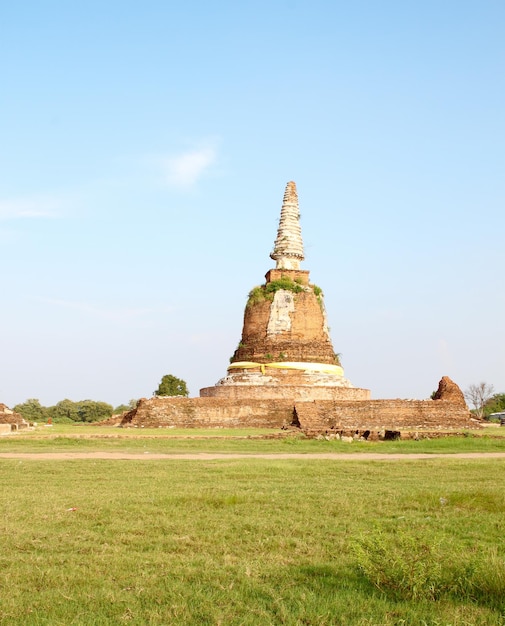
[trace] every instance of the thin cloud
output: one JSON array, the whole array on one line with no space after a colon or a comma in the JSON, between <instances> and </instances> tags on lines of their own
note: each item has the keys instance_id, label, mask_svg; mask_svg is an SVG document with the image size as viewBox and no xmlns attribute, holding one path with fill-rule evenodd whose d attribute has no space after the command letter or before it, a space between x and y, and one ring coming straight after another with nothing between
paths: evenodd
<instances>
[{"instance_id":1,"label":"thin cloud","mask_svg":"<svg viewBox=\"0 0 505 626\"><path fill-rule=\"evenodd\" d=\"M179 187L190 187L196 184L208 169L216 162L217 156L217 152L214 147L208 146L199 149L186 152L174 157L164 159L163 164L165 182L171 185Z\"/></svg>"},{"instance_id":2,"label":"thin cloud","mask_svg":"<svg viewBox=\"0 0 505 626\"><path fill-rule=\"evenodd\" d=\"M0 200L0 220L35 219L51 219L59 217L63 203L62 198L54 196L30 196Z\"/></svg>"}]
</instances>

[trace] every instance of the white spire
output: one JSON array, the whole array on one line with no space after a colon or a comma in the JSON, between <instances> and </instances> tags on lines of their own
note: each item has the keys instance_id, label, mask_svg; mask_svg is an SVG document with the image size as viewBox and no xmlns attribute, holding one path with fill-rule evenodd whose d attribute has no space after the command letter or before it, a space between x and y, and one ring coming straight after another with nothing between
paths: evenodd
<instances>
[{"instance_id":1,"label":"white spire","mask_svg":"<svg viewBox=\"0 0 505 626\"><path fill-rule=\"evenodd\" d=\"M299 220L300 216L296 186L295 182L292 181L287 183L282 206L278 230L273 252L269 256L276 261L276 269L299 269L300 263L304 258L303 245Z\"/></svg>"}]
</instances>

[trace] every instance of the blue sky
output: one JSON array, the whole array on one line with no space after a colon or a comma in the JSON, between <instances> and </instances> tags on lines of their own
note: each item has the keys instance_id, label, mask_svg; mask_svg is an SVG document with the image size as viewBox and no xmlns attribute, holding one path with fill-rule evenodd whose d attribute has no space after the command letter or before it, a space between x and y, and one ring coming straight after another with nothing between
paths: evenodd
<instances>
[{"instance_id":1,"label":"blue sky","mask_svg":"<svg viewBox=\"0 0 505 626\"><path fill-rule=\"evenodd\" d=\"M4 3L0 10L0 239L2 311L0 333L0 401L11 406L32 397L49 406L64 398L101 400L115 404L150 395L166 372L186 379L192 396L222 377L240 337L247 294L273 265L269 257L275 237L285 183L297 181L306 257L303 267L324 292L334 346L353 385L371 389L372 397L426 398L446 374L463 388L483 380L505 393L504 187L505 151L505 5L501 0L375 1L302 0L226 2L117 1L77 3L29 0L23 3Z\"/></svg>"}]
</instances>

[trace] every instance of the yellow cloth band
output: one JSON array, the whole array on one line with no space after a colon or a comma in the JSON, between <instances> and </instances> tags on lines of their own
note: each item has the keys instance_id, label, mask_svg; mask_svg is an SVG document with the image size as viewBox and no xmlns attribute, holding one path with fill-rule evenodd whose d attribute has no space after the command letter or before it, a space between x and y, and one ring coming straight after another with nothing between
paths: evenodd
<instances>
[{"instance_id":1,"label":"yellow cloth band","mask_svg":"<svg viewBox=\"0 0 505 626\"><path fill-rule=\"evenodd\" d=\"M235 369L250 369L259 368L262 374L265 374L265 368L282 369L288 369L312 372L317 372L339 376L344 376L344 371L342 367L337 365L316 363L294 362L274 362L265 364L252 362L233 362L228 368L228 370Z\"/></svg>"}]
</instances>

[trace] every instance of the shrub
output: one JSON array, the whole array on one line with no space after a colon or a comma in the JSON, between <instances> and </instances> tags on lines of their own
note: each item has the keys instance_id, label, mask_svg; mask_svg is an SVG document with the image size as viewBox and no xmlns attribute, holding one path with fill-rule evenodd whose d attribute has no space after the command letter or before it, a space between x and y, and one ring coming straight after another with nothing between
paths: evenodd
<instances>
[{"instance_id":1,"label":"shrub","mask_svg":"<svg viewBox=\"0 0 505 626\"><path fill-rule=\"evenodd\" d=\"M499 554L495 546L474 550L437 538L411 530L397 530L393 534L377 529L370 534L355 541L353 545L353 550L359 570L371 584L381 591L397 600L418 601L431 601L451 597L458 601L466 600L501 611L505 611L505 558Z\"/></svg>"},{"instance_id":2,"label":"shrub","mask_svg":"<svg viewBox=\"0 0 505 626\"><path fill-rule=\"evenodd\" d=\"M265 285L265 293L274 293L280 290L286 290L291 291L295 293L299 293L303 291L303 286L288 277L284 277L270 282Z\"/></svg>"},{"instance_id":3,"label":"shrub","mask_svg":"<svg viewBox=\"0 0 505 626\"><path fill-rule=\"evenodd\" d=\"M397 533L393 536L388 536L379 530L372 534L357 541L353 547L360 571L377 589L390 595L397 599L420 600L434 600L438 598L443 589L442 578L442 569L438 544L425 542L414 536L406 533Z\"/></svg>"},{"instance_id":4,"label":"shrub","mask_svg":"<svg viewBox=\"0 0 505 626\"><path fill-rule=\"evenodd\" d=\"M296 294L305 291L306 289L300 282L301 279L293 280L290 278L285 276L281 278L262 285L255 287L249 292L247 306L250 306L266 300L268 301L272 301L276 292L280 290L290 291ZM319 296L322 292L319 289Z\"/></svg>"},{"instance_id":5,"label":"shrub","mask_svg":"<svg viewBox=\"0 0 505 626\"><path fill-rule=\"evenodd\" d=\"M255 287L249 292L247 306L253 305L258 303L266 299L264 290L262 286Z\"/></svg>"}]
</instances>

